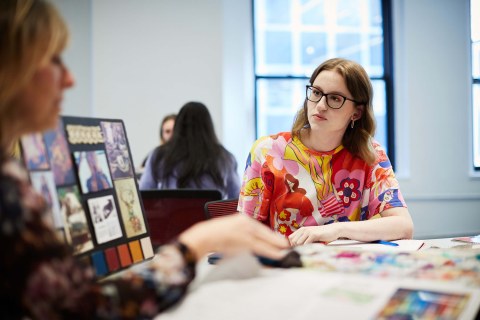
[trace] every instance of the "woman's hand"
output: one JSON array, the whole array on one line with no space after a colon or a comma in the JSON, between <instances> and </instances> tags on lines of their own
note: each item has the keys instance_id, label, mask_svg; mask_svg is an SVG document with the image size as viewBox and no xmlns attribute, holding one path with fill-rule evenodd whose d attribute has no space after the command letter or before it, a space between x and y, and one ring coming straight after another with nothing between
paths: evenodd
<instances>
[{"instance_id":1,"label":"woman's hand","mask_svg":"<svg viewBox=\"0 0 480 320\"><path fill-rule=\"evenodd\" d=\"M288 238L292 246L296 246L316 242L321 242L328 243L335 240L339 239L338 230L339 223L333 223L328 225L316 226L312 226L302 227L291 234Z\"/></svg>"},{"instance_id":2,"label":"woman's hand","mask_svg":"<svg viewBox=\"0 0 480 320\"><path fill-rule=\"evenodd\" d=\"M274 233L273 231L258 221L242 214L235 214L229 216L213 219L196 224L182 233L179 237L179 241L186 245L195 255L197 259L210 252L220 252L227 255L233 254L244 251L249 251L259 255L274 259L281 259L284 255L283 250L290 247L288 241L283 237Z\"/></svg>"}]
</instances>

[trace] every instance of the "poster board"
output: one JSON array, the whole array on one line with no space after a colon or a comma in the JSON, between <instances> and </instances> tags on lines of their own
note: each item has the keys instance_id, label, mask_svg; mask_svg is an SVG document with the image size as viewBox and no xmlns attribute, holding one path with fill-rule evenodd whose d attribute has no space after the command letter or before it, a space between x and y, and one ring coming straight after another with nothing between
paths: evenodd
<instances>
[{"instance_id":1,"label":"poster board","mask_svg":"<svg viewBox=\"0 0 480 320\"><path fill-rule=\"evenodd\" d=\"M148 226L135 175L133 162L124 124L121 120L63 116L60 119L56 129L40 134L25 135L21 139L22 157L28 170L33 187L44 197L50 210L52 223L61 238L71 245L74 255L92 265L98 277L103 277L126 268L133 264L152 258L154 254Z\"/></svg>"}]
</instances>

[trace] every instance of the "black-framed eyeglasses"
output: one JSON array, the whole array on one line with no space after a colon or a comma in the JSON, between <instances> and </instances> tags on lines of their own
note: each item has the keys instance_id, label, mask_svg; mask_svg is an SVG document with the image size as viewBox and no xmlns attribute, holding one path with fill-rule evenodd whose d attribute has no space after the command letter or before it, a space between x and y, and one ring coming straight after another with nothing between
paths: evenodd
<instances>
[{"instance_id":1,"label":"black-framed eyeglasses","mask_svg":"<svg viewBox=\"0 0 480 320\"><path fill-rule=\"evenodd\" d=\"M327 106L333 109L340 109L344 104L346 100L353 101L351 102L360 103L356 101L348 98L339 94L334 93L327 94L323 92L317 88L313 86L307 85L306 88L306 96L307 100L314 102L319 102L325 95L326 101Z\"/></svg>"}]
</instances>

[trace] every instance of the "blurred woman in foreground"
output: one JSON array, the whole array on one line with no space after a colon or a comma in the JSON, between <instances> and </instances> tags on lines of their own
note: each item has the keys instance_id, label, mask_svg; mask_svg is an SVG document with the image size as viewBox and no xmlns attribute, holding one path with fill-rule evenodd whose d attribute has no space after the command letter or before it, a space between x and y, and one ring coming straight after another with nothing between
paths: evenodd
<instances>
[{"instance_id":1,"label":"blurred woman in foreground","mask_svg":"<svg viewBox=\"0 0 480 320\"><path fill-rule=\"evenodd\" d=\"M0 6L0 241L2 245L0 271L0 319L91 319L150 318L180 300L195 273L195 262L207 252L216 251L230 253L246 250L278 259L287 243L253 220L239 215L198 224L181 234L176 242L160 248L155 258L143 265L143 270L137 270L120 278L99 283L95 281L93 271L88 267L80 265L72 255L71 249L58 239L52 227L43 220L47 208L45 200L32 189L25 170L9 156L15 143L22 135L55 128L60 113L64 90L73 86L74 78L62 61L61 54L68 40L68 31L63 19L51 4L43 0L1 0Z\"/></svg>"}]
</instances>

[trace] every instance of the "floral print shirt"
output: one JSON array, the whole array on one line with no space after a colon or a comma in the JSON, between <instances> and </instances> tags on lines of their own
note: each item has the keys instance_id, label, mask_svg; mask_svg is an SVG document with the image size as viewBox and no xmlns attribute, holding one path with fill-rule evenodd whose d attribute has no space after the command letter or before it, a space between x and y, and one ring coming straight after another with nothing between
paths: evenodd
<instances>
[{"instance_id":1,"label":"floral print shirt","mask_svg":"<svg viewBox=\"0 0 480 320\"><path fill-rule=\"evenodd\" d=\"M319 152L309 149L296 137L292 137L290 131L261 138L255 142L248 157L239 199L238 210L270 225L273 230L288 237L293 232L303 226L314 226L343 221L356 221L367 220L387 209L395 207L406 207L390 162L383 148L378 143L372 142L377 158L376 162L372 165L353 155L341 145L330 152Z\"/></svg>"},{"instance_id":2,"label":"floral print shirt","mask_svg":"<svg viewBox=\"0 0 480 320\"><path fill-rule=\"evenodd\" d=\"M185 293L188 285L194 277L195 267L193 256L185 246L177 242L160 248L155 258L133 268L112 279L99 282L94 277L94 273L90 266L85 266L71 254L71 249L58 239L54 230L48 223L46 217L46 201L34 191L28 180L27 173L17 162L4 157L0 164L0 243L2 244L0 270L0 319L146 319L151 318L180 300Z\"/></svg>"}]
</instances>

